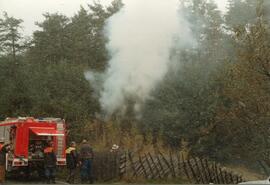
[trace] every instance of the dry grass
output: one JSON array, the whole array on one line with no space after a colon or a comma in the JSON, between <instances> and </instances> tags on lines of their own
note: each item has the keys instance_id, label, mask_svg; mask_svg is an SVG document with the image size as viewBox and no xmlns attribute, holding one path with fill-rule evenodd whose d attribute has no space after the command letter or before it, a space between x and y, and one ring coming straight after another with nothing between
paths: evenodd
<instances>
[{"instance_id":1,"label":"dry grass","mask_svg":"<svg viewBox=\"0 0 270 185\"><path fill-rule=\"evenodd\" d=\"M109 121L105 123L96 120L88 124L80 130L81 134L88 138L91 144L95 150L99 151L103 151L110 150L113 144L116 144L120 146L120 149L130 150L134 152L142 153L149 152L154 152L157 148L161 151L168 150L162 141L162 139L158 138L155 146L151 143L153 139L151 135L143 136L135 126L132 126L128 128L122 128L119 124L112 121Z\"/></svg>"}]
</instances>

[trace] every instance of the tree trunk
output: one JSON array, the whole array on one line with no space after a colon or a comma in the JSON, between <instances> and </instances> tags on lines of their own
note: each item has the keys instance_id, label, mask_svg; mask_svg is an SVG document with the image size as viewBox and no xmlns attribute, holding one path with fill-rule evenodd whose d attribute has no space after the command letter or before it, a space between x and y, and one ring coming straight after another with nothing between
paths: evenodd
<instances>
[{"instance_id":1,"label":"tree trunk","mask_svg":"<svg viewBox=\"0 0 270 185\"><path fill-rule=\"evenodd\" d=\"M14 63L16 60L16 56L15 43L14 37L12 37L12 53Z\"/></svg>"}]
</instances>

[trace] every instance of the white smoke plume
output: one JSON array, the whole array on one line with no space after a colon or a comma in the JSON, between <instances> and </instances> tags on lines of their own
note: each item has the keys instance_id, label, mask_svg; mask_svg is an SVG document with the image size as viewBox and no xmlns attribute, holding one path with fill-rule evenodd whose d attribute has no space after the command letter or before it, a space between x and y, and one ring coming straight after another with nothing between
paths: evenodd
<instances>
[{"instance_id":1,"label":"white smoke plume","mask_svg":"<svg viewBox=\"0 0 270 185\"><path fill-rule=\"evenodd\" d=\"M105 31L109 39L107 47L111 55L111 59L109 62L109 66L106 72L100 99L101 106L107 115L111 115L117 111L123 111L126 107L126 101L130 98L135 99L134 111L140 110L140 105L149 97L151 92L155 89L156 85L161 81L167 72L172 61L170 61L170 49L176 45L180 46L184 46L192 44L193 40L188 23L181 14L181 8L178 0L124 0L125 5L120 11L109 19Z\"/></svg>"}]
</instances>

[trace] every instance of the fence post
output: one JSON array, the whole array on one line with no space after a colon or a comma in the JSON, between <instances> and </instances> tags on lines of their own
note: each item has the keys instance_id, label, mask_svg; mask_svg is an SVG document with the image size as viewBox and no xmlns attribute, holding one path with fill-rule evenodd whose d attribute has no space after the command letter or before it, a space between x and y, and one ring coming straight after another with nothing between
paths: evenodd
<instances>
[{"instance_id":1,"label":"fence post","mask_svg":"<svg viewBox=\"0 0 270 185\"><path fill-rule=\"evenodd\" d=\"M179 152L176 153L177 161L177 169L178 171L177 176L180 177L182 173L181 172L181 159L179 153Z\"/></svg>"},{"instance_id":2,"label":"fence post","mask_svg":"<svg viewBox=\"0 0 270 185\"><path fill-rule=\"evenodd\" d=\"M181 157L182 155L183 168L186 175L190 183L192 183L191 177L189 175L187 168L186 161L184 159L183 152L182 154Z\"/></svg>"},{"instance_id":3,"label":"fence post","mask_svg":"<svg viewBox=\"0 0 270 185\"><path fill-rule=\"evenodd\" d=\"M153 159L152 155L149 153L148 152L148 157L149 155L150 159L152 162L155 168L156 172L157 175L158 173L158 175L161 180L161 175L157 165Z\"/></svg>"},{"instance_id":4,"label":"fence post","mask_svg":"<svg viewBox=\"0 0 270 185\"><path fill-rule=\"evenodd\" d=\"M144 175L146 179L148 178L145 168L143 164L143 162L140 155L139 154L139 159L140 165L143 171Z\"/></svg>"},{"instance_id":5,"label":"fence post","mask_svg":"<svg viewBox=\"0 0 270 185\"><path fill-rule=\"evenodd\" d=\"M206 184L210 183L211 179L208 175L207 172L207 170L203 162L202 158L200 158L198 159L201 167L204 175L205 183L208 183Z\"/></svg>"},{"instance_id":6,"label":"fence post","mask_svg":"<svg viewBox=\"0 0 270 185\"><path fill-rule=\"evenodd\" d=\"M172 168L167 160L161 152L159 150L159 153L167 167L170 171L173 175L173 171ZM175 178L175 173L174 176Z\"/></svg>"},{"instance_id":7,"label":"fence post","mask_svg":"<svg viewBox=\"0 0 270 185\"><path fill-rule=\"evenodd\" d=\"M131 152L129 152L128 155L131 166L131 167L133 171L133 176L136 176L136 179L138 177L136 168L135 167L131 154Z\"/></svg>"},{"instance_id":8,"label":"fence post","mask_svg":"<svg viewBox=\"0 0 270 185\"><path fill-rule=\"evenodd\" d=\"M219 166L219 172L222 185L223 184L225 184L225 180L223 175L223 171Z\"/></svg>"},{"instance_id":9,"label":"fence post","mask_svg":"<svg viewBox=\"0 0 270 185\"><path fill-rule=\"evenodd\" d=\"M214 183L214 178L213 180L212 174L210 169L208 160L206 159L202 160L204 161L206 168L206 169L208 173L210 183Z\"/></svg>"},{"instance_id":10,"label":"fence post","mask_svg":"<svg viewBox=\"0 0 270 185\"><path fill-rule=\"evenodd\" d=\"M159 155L156 155L157 160L160 167L160 169L162 172L162 177L166 177L164 176L166 175L164 169L160 160Z\"/></svg>"},{"instance_id":11,"label":"fence post","mask_svg":"<svg viewBox=\"0 0 270 185\"><path fill-rule=\"evenodd\" d=\"M232 172L230 172L230 176L229 174L231 182L230 183L234 184L234 181Z\"/></svg>"},{"instance_id":12,"label":"fence post","mask_svg":"<svg viewBox=\"0 0 270 185\"><path fill-rule=\"evenodd\" d=\"M189 160L188 158L187 163L191 171L193 177L197 184L199 183L199 178L198 180L195 172L195 171L192 166L190 159Z\"/></svg>"},{"instance_id":13,"label":"fence post","mask_svg":"<svg viewBox=\"0 0 270 185\"><path fill-rule=\"evenodd\" d=\"M213 163L213 168L216 178L218 184L222 183L220 181L220 180L218 172L216 163L214 161Z\"/></svg>"},{"instance_id":14,"label":"fence post","mask_svg":"<svg viewBox=\"0 0 270 185\"><path fill-rule=\"evenodd\" d=\"M150 163L147 155L145 154L144 154L147 164L151 174L151 179L155 178L155 177L152 167Z\"/></svg>"},{"instance_id":15,"label":"fence post","mask_svg":"<svg viewBox=\"0 0 270 185\"><path fill-rule=\"evenodd\" d=\"M126 151L122 154L120 154L119 159L120 157L119 162L119 176L121 180L126 173L127 171L126 167L127 169L127 163L126 165L127 161L127 153Z\"/></svg>"},{"instance_id":16,"label":"fence post","mask_svg":"<svg viewBox=\"0 0 270 185\"><path fill-rule=\"evenodd\" d=\"M225 184L229 184L229 181L227 171L225 169L224 173L225 177L225 182L226 180Z\"/></svg>"},{"instance_id":17,"label":"fence post","mask_svg":"<svg viewBox=\"0 0 270 185\"><path fill-rule=\"evenodd\" d=\"M198 179L200 184L202 181L203 184L207 183L204 181L203 172L202 173L201 168L199 166L196 158L193 158L194 161L197 169L196 171L197 171L199 178Z\"/></svg>"}]
</instances>

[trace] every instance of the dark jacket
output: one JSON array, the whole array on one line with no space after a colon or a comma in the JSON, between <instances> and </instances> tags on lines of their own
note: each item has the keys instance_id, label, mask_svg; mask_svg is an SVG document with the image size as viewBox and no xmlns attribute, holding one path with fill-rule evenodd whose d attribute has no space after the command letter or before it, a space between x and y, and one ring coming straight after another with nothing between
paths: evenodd
<instances>
[{"instance_id":1,"label":"dark jacket","mask_svg":"<svg viewBox=\"0 0 270 185\"><path fill-rule=\"evenodd\" d=\"M66 149L66 156L67 168L72 169L76 168L78 161L78 154L76 150L76 148L72 147L68 147L70 148Z\"/></svg>"},{"instance_id":2,"label":"dark jacket","mask_svg":"<svg viewBox=\"0 0 270 185\"><path fill-rule=\"evenodd\" d=\"M80 151L80 156L79 154L81 160L86 159L93 159L94 155L93 150L90 146L89 144L82 144Z\"/></svg>"},{"instance_id":3,"label":"dark jacket","mask_svg":"<svg viewBox=\"0 0 270 185\"><path fill-rule=\"evenodd\" d=\"M6 161L6 154L8 151L7 147L9 146L7 145L2 145L1 143L0 148L0 165L5 165Z\"/></svg>"},{"instance_id":4,"label":"dark jacket","mask_svg":"<svg viewBox=\"0 0 270 185\"><path fill-rule=\"evenodd\" d=\"M57 159L52 147L46 147L44 150L44 167L56 167L56 165Z\"/></svg>"}]
</instances>

